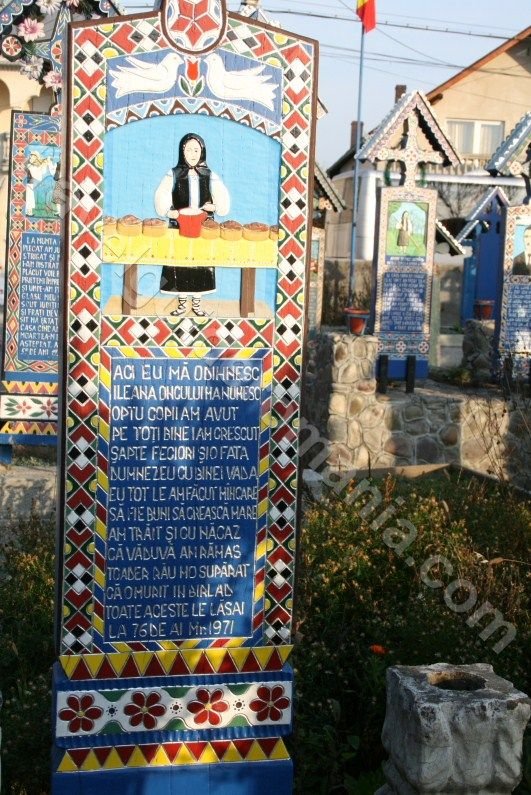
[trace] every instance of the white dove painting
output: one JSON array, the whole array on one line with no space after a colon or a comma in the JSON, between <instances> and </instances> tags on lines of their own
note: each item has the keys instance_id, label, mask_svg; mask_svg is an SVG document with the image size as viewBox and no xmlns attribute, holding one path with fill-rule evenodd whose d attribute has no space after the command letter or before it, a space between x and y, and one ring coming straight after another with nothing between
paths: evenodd
<instances>
[{"instance_id":1,"label":"white dove painting","mask_svg":"<svg viewBox=\"0 0 531 795\"><path fill-rule=\"evenodd\" d=\"M206 79L207 85L211 93L217 98L228 101L243 100L260 103L272 112L274 110L277 87L272 81L271 76L262 74L266 67L265 65L260 65L246 69L232 70L226 69L222 58L217 53L211 53L205 59L207 68Z\"/></svg>"},{"instance_id":2,"label":"white dove painting","mask_svg":"<svg viewBox=\"0 0 531 795\"><path fill-rule=\"evenodd\" d=\"M128 57L122 65L110 70L111 84L115 90L117 99L130 94L138 93L163 94L172 89L177 80L178 69L185 62L177 52L170 52L160 62L156 63L134 57Z\"/></svg>"}]
</instances>

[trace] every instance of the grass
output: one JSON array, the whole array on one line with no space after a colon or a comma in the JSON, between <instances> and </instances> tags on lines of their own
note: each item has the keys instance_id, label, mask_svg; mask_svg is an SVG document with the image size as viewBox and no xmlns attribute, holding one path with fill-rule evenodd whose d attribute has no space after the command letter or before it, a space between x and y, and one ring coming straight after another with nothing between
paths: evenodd
<instances>
[{"instance_id":1,"label":"grass","mask_svg":"<svg viewBox=\"0 0 531 795\"><path fill-rule=\"evenodd\" d=\"M439 474L416 481L388 479L372 484L381 497L381 505L371 515L360 516L368 498L366 493L350 503L333 495L307 509L300 540L294 661L297 698L295 731L288 744L296 765L296 792L305 795L371 795L383 781L380 764L385 755L380 741L385 705L385 672L388 665L405 664L490 662L496 671L528 693L531 688L528 660L531 647L530 562L531 502L501 483L456 474ZM50 669L53 661L54 527L35 518L14 528L17 546L0 544L0 687L6 700L2 712L2 781L5 795L48 795L50 735ZM466 626L467 614L449 611L441 589L428 589L421 580L421 564L432 555L444 555L455 569L451 578L468 579L478 590L478 604L488 599L517 629L516 640L498 655L493 649L498 636L482 641L479 627ZM401 556L397 552L400 534L388 532L400 519L413 525L417 535ZM396 508L396 514L371 525L382 510ZM527 756L528 781L518 791L530 795L531 767ZM407 567L404 558L411 556L415 563ZM457 591L455 600L467 597Z\"/></svg>"}]
</instances>

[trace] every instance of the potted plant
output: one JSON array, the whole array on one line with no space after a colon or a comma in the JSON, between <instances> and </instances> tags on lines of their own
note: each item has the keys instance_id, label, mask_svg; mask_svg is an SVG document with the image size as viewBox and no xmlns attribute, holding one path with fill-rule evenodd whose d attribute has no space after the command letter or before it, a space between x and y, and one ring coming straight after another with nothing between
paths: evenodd
<instances>
[{"instance_id":1,"label":"potted plant","mask_svg":"<svg viewBox=\"0 0 531 795\"><path fill-rule=\"evenodd\" d=\"M493 300L484 300L476 299L474 303L474 315L475 319L482 320L489 320L493 318L495 301Z\"/></svg>"},{"instance_id":2,"label":"potted plant","mask_svg":"<svg viewBox=\"0 0 531 795\"><path fill-rule=\"evenodd\" d=\"M349 306L344 309L345 320L350 333L357 335L364 335L370 314L370 293L368 289L362 292L357 292L353 294L352 299Z\"/></svg>"}]
</instances>

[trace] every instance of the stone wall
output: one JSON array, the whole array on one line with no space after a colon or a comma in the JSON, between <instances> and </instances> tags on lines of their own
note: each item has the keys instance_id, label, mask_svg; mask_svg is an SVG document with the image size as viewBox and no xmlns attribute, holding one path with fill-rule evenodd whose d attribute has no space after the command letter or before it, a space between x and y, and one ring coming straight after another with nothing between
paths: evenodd
<instances>
[{"instance_id":1,"label":"stone wall","mask_svg":"<svg viewBox=\"0 0 531 795\"><path fill-rule=\"evenodd\" d=\"M497 390L465 390L428 381L407 395L403 384L389 389L386 395L376 393L375 366L378 353L377 338L368 336L358 337L343 333L324 332L311 344L304 399L304 416L326 440L329 467L339 470L350 470L431 464L456 463L480 472L509 479L516 485L531 489L531 401L523 399L506 401ZM305 454L304 465L311 467L312 450Z\"/></svg>"}]
</instances>

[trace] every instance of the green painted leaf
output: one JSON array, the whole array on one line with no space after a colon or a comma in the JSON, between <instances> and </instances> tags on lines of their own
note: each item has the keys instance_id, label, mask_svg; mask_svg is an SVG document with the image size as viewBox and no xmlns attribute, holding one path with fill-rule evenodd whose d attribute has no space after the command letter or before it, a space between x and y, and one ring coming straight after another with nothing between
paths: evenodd
<instances>
[{"instance_id":1,"label":"green painted leaf","mask_svg":"<svg viewBox=\"0 0 531 795\"><path fill-rule=\"evenodd\" d=\"M176 718L171 721L165 726L164 731L173 731L186 730L187 728L185 723L180 719Z\"/></svg>"},{"instance_id":2,"label":"green painted leaf","mask_svg":"<svg viewBox=\"0 0 531 795\"><path fill-rule=\"evenodd\" d=\"M110 691L101 691L101 693L107 701L114 702L118 701L127 691L125 690L114 690Z\"/></svg>"},{"instance_id":3,"label":"green painted leaf","mask_svg":"<svg viewBox=\"0 0 531 795\"><path fill-rule=\"evenodd\" d=\"M191 92L188 83L183 76L179 76L179 83L180 87L184 94L188 95L189 96Z\"/></svg>"},{"instance_id":4,"label":"green painted leaf","mask_svg":"<svg viewBox=\"0 0 531 795\"><path fill-rule=\"evenodd\" d=\"M111 734L122 733L125 731L119 722L115 721L111 721L103 727L103 729L98 733L103 734Z\"/></svg>"},{"instance_id":5,"label":"green painted leaf","mask_svg":"<svg viewBox=\"0 0 531 795\"><path fill-rule=\"evenodd\" d=\"M251 724L247 721L244 716L240 715L238 716L234 717L228 725L228 726L233 727L247 727Z\"/></svg>"},{"instance_id":6,"label":"green painted leaf","mask_svg":"<svg viewBox=\"0 0 531 795\"><path fill-rule=\"evenodd\" d=\"M204 86L204 80L201 78L198 82L194 88L193 93L194 96L198 96L203 90Z\"/></svg>"},{"instance_id":7,"label":"green painted leaf","mask_svg":"<svg viewBox=\"0 0 531 795\"><path fill-rule=\"evenodd\" d=\"M227 686L229 691L233 693L235 695L241 695L245 693L246 693L250 686L249 684L245 684L243 685L229 685Z\"/></svg>"},{"instance_id":8,"label":"green painted leaf","mask_svg":"<svg viewBox=\"0 0 531 795\"><path fill-rule=\"evenodd\" d=\"M190 692L191 687L169 687L164 689L171 697L176 698L182 698Z\"/></svg>"}]
</instances>

